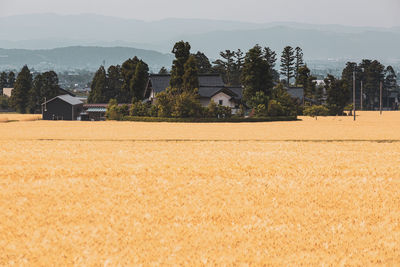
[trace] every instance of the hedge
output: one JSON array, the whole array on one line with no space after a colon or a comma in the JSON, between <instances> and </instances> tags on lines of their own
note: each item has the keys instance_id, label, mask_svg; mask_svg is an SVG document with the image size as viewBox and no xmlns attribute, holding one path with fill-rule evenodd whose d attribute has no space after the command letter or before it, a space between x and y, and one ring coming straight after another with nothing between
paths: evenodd
<instances>
[{"instance_id":1,"label":"hedge","mask_svg":"<svg viewBox=\"0 0 400 267\"><path fill-rule=\"evenodd\" d=\"M192 123L210 123L227 122L231 123L250 122L263 122L286 121L296 121L298 117L294 116L290 116L268 117L258 117L244 118L240 117L220 118L175 118L153 117L145 117L125 116L121 121L127 121L150 122L169 122Z\"/></svg>"}]
</instances>

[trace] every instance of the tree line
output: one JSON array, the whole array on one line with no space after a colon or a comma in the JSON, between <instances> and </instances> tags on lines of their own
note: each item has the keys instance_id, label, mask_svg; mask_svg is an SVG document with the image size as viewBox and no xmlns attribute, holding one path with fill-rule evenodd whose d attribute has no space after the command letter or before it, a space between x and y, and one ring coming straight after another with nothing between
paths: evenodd
<instances>
[{"instance_id":1,"label":"tree line","mask_svg":"<svg viewBox=\"0 0 400 267\"><path fill-rule=\"evenodd\" d=\"M15 76L12 71L8 74L7 87L13 87L12 93L10 99L7 99L7 105L20 113L41 113L41 105L46 99L48 100L60 94L60 89L57 75L54 71L50 71L42 73L37 73L34 77L29 68L25 65L17 75L16 79L14 79ZM6 76L3 72L0 76L1 84L3 89L5 79L1 78Z\"/></svg>"},{"instance_id":2,"label":"tree line","mask_svg":"<svg viewBox=\"0 0 400 267\"><path fill-rule=\"evenodd\" d=\"M234 52L226 51L221 53L223 58L214 62L213 67L207 58L201 51L194 54L190 53L191 47L188 42L180 41L175 44L172 51L175 56L171 69L170 86L157 95L155 105L146 104L140 101L145 96L131 97L132 104L130 110L125 106L117 105L119 99L111 98L107 114L109 118L125 116L129 114L133 116L150 116L183 118L188 117L227 117L233 115L230 107L223 107L211 101L208 107L202 107L200 102L198 74L214 72L222 74L227 85L243 85L243 101L238 116L244 116L245 105L253 110L254 116L264 117L271 116L296 116L299 103L289 96L282 84L273 82L280 79L273 68L276 60L276 54L270 49L256 45L245 54L239 50ZM294 71L291 60L288 64L290 68L288 72L282 67L291 76L288 80L293 76ZM160 73L167 73L166 68L161 68Z\"/></svg>"}]
</instances>

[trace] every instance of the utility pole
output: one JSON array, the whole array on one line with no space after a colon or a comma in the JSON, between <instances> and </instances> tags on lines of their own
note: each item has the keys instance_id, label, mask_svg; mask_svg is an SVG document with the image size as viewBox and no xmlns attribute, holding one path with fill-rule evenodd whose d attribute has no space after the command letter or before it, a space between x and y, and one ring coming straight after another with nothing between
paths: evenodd
<instances>
[{"instance_id":1,"label":"utility pole","mask_svg":"<svg viewBox=\"0 0 400 267\"><path fill-rule=\"evenodd\" d=\"M353 72L353 116L354 116L353 120L355 121L356 119L356 115L355 100L356 99L355 94L356 81L355 80L355 69Z\"/></svg>"},{"instance_id":2,"label":"utility pole","mask_svg":"<svg viewBox=\"0 0 400 267\"><path fill-rule=\"evenodd\" d=\"M360 104L360 109L363 110L363 82L361 79L361 89Z\"/></svg>"},{"instance_id":3,"label":"utility pole","mask_svg":"<svg viewBox=\"0 0 400 267\"><path fill-rule=\"evenodd\" d=\"M382 82L380 82L380 115L382 115Z\"/></svg>"}]
</instances>

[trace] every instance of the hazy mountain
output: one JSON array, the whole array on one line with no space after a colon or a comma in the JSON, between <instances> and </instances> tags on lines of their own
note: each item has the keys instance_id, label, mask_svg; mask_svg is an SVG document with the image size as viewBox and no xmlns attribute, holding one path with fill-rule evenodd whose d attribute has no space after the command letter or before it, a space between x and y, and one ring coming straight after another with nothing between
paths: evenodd
<instances>
[{"instance_id":1,"label":"hazy mountain","mask_svg":"<svg viewBox=\"0 0 400 267\"><path fill-rule=\"evenodd\" d=\"M0 18L0 48L43 49L49 49L70 46L88 46L121 47L109 50L98 48L86 48L85 52L81 52L77 47L46 51L17 51L6 58L0 56L0 65L27 63L40 61L40 65L53 64L58 67L65 63L69 67L81 67L98 65L104 60L108 63L115 64L135 55L144 55L142 50L131 50L122 47L133 47L139 49L159 51L163 53L170 53L174 43L182 39L190 42L194 52L198 50L205 52L210 58L217 58L220 50L241 48L243 51L258 43L263 46L270 46L279 54L285 45L302 46L307 60L326 60L330 59L341 60L367 58L375 58L384 61L398 61L400 57L400 28L353 27L338 25L318 25L289 22L266 23L262 24L233 21L225 21L198 19L167 19L150 22L89 14L75 15L37 14L33 15L20 15ZM148 63L154 68L162 65L171 66L171 55L160 54L153 51L149 51ZM77 55L69 58L67 54L72 51ZM17 54L30 56L25 59Z\"/></svg>"},{"instance_id":2,"label":"hazy mountain","mask_svg":"<svg viewBox=\"0 0 400 267\"><path fill-rule=\"evenodd\" d=\"M110 65L121 64L127 59L136 56L144 60L149 66L152 71L157 71L163 66L170 66L173 59L171 54L163 54L155 51L123 47L87 47L78 46L74 47L69 47L46 50L3 49L0 49L0 69L19 69L25 64L38 70L55 69L55 70L74 69L81 69L96 70L104 62L106 67Z\"/></svg>"}]
</instances>

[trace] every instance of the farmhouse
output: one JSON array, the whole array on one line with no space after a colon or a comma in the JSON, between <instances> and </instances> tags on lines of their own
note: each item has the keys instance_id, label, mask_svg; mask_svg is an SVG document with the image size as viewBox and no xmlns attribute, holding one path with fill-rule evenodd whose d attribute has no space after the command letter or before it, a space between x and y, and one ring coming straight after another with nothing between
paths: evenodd
<instances>
[{"instance_id":1,"label":"farmhouse","mask_svg":"<svg viewBox=\"0 0 400 267\"><path fill-rule=\"evenodd\" d=\"M70 95L66 94L67 95L61 95L53 98L49 100L42 104L42 110L43 120L77 120L81 113L83 109L83 102L76 98Z\"/></svg>"},{"instance_id":2,"label":"farmhouse","mask_svg":"<svg viewBox=\"0 0 400 267\"><path fill-rule=\"evenodd\" d=\"M199 82L199 89L200 101L203 106L207 106L211 101L221 105L231 107L234 114L239 108L242 98L242 87L233 87L225 86L221 76L218 74L201 74L198 76ZM145 92L145 96L150 102L154 103L157 94L165 90L169 87L171 75L167 74L151 74L149 78L148 84Z\"/></svg>"}]
</instances>

